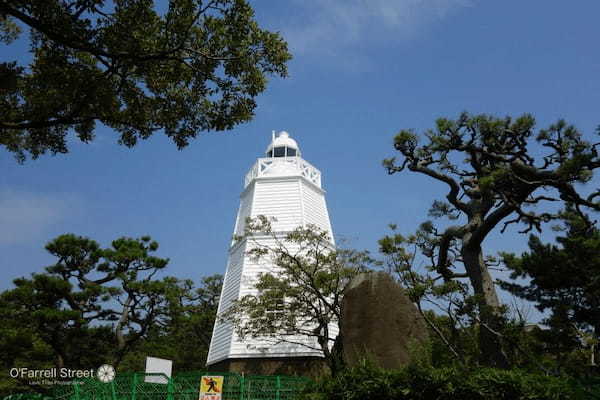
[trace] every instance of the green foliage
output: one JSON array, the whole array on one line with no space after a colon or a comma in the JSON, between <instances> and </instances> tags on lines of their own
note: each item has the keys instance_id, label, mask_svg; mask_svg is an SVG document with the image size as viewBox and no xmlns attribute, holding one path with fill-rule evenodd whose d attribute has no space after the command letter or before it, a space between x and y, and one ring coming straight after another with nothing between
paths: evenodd
<instances>
[{"instance_id":1,"label":"green foliage","mask_svg":"<svg viewBox=\"0 0 600 400\"><path fill-rule=\"evenodd\" d=\"M517 370L480 369L474 370L455 368L435 368L424 366L410 366L399 371L379 369L368 363L347 370L332 379L323 380L304 397L308 400L427 400L433 399L490 400L519 400L559 400L588 399L589 393L568 379L532 374Z\"/></svg>"},{"instance_id":2,"label":"green foliage","mask_svg":"<svg viewBox=\"0 0 600 400\"><path fill-rule=\"evenodd\" d=\"M25 367L35 369L51 368L54 364L54 355L51 347L40 339L36 334L36 330L27 325L23 325L13 319L3 319L7 315L2 311L3 322L0 326L0 360L1 364L0 369L0 396L15 393L32 391L24 382L9 378L9 369L13 367ZM6 305L0 301L0 310L5 310Z\"/></svg>"},{"instance_id":3,"label":"green foliage","mask_svg":"<svg viewBox=\"0 0 600 400\"><path fill-rule=\"evenodd\" d=\"M142 371L145 367L145 356L151 356L173 360L174 370L181 371L203 370L206 366L206 361L217 310L223 277L219 274L202 278L199 287L195 289L188 284L185 290L169 300L168 319L165 323L151 328L147 336L138 342L125 356L120 365L120 371Z\"/></svg>"},{"instance_id":4,"label":"green foliage","mask_svg":"<svg viewBox=\"0 0 600 400\"><path fill-rule=\"evenodd\" d=\"M573 372L589 362L583 357L574 357L584 346L588 346L587 354L589 359L589 345L597 344L600 331L600 231L589 224L588 218L577 213L574 208L569 207L562 213L565 235L556 238L557 244L545 244L537 237L532 235L529 240L530 251L524 253L519 257L513 254L503 253L503 262L511 272L511 279L524 278L530 279L529 284L522 284L515 281L503 281L500 286L516 295L534 303L541 312L550 311L550 316L543 322L551 328L548 332L540 331L537 335L539 340L545 344L545 350L556 357L559 368L566 368Z\"/></svg>"},{"instance_id":5,"label":"green foliage","mask_svg":"<svg viewBox=\"0 0 600 400\"><path fill-rule=\"evenodd\" d=\"M446 270L437 268L434 257L434 250L440 240L431 235L434 229L431 223L424 223L415 234L405 237L393 228L392 233L379 240L379 250L384 255L387 268L400 282L428 325L432 342L432 349L437 365L446 365L454 363L477 364L479 347L476 340L479 331L476 327L478 320L477 304L470 288L464 281L451 279ZM433 308L444 315L437 315L432 311L427 311L426 308ZM445 275L449 279L439 279Z\"/></svg>"},{"instance_id":6,"label":"green foliage","mask_svg":"<svg viewBox=\"0 0 600 400\"><path fill-rule=\"evenodd\" d=\"M10 44L12 42L17 38L21 31L18 25L12 20L4 15L0 15L0 41L6 44Z\"/></svg>"},{"instance_id":7,"label":"green foliage","mask_svg":"<svg viewBox=\"0 0 600 400\"><path fill-rule=\"evenodd\" d=\"M72 130L83 143L93 140L96 123L100 123L118 132L120 143L129 147L161 130L181 148L203 131L219 131L232 129L236 125L252 119L256 105L255 98L266 89L267 76L274 75L285 77L287 73L286 63L291 57L281 36L260 28L254 18L254 11L245 0L169 0L167 10L160 14L153 0L119 0L108 2L101 0L9 0L0 2L0 41L8 44L17 37L21 28L30 29L32 61L27 67L8 61L0 66L0 140L0 144L23 161L28 153L33 159L48 151L54 153L67 153L67 134Z\"/></svg>"},{"instance_id":8,"label":"green foliage","mask_svg":"<svg viewBox=\"0 0 600 400\"><path fill-rule=\"evenodd\" d=\"M26 367L31 369L58 368L83 369L96 368L105 362L117 366L121 370L143 370L145 357L150 355L173 359L177 368L194 369L204 367L220 293L222 278L218 275L204 278L200 287L194 289L192 282L169 277L159 279L154 276L167 267L168 260L154 255L159 245L148 236L139 239L121 238L113 241L111 247L103 248L91 239L70 234L62 235L48 243L45 249L58 259L42 273L33 274L31 278L19 278L14 281L15 287L0 293L0 365L4 373L0 379L0 395L30 390L26 382L8 377L8 369L15 367Z\"/></svg>"},{"instance_id":9,"label":"green foliage","mask_svg":"<svg viewBox=\"0 0 600 400\"><path fill-rule=\"evenodd\" d=\"M168 261L148 254L158 246L148 238L136 239L122 238L114 241L111 248L103 249L93 240L69 234L60 236L47 244L46 249L59 260L45 269L45 273L33 274L31 278L19 278L14 281L15 287L0 294L0 317L6 322L2 329L8 334L0 339L0 348L7 349L2 358L2 366L7 369L16 366L87 368L95 367L105 362L117 363L133 343L145 334L149 325L156 322L163 302L163 295L170 283L158 283L151 279L152 275L166 266ZM15 342L19 342L19 346L11 349Z\"/></svg>"},{"instance_id":10,"label":"green foliage","mask_svg":"<svg viewBox=\"0 0 600 400\"><path fill-rule=\"evenodd\" d=\"M9 395L7 396L2 398L2 400L54 400L54 398L49 396L46 396L42 394L38 393L20 393L18 394Z\"/></svg>"},{"instance_id":11,"label":"green foliage","mask_svg":"<svg viewBox=\"0 0 600 400\"><path fill-rule=\"evenodd\" d=\"M548 251L552 246L545 246L536 241L543 250L537 256L545 255L534 266L538 271L532 285L520 285L514 282L503 282L502 286L535 302L542 311L554 307L555 313L545 321L551 330L533 329L518 315L509 316L508 309L502 308L502 320L495 330L502 339L504 352L510 365L529 371L550 373L567 372L575 376L585 376L591 373L589 345L597 343L597 339L584 332L582 322L572 318L589 315L588 324L596 320L597 309L593 290L597 268L593 262L600 253L597 244L597 232L590 235L589 226L580 217L569 221L572 226L568 237L558 239L560 243L568 243L574 257L550 258ZM451 365L478 365L480 346L477 340L480 330L477 296L473 296L463 281L438 279L432 246L437 244L433 224L425 223L415 235L405 236L394 230L379 241L380 251L386 258L386 266L406 288L408 294L429 326L434 365L440 367ZM516 271L512 274L517 278L517 270L524 277L523 262L533 258L529 255L519 258L505 253L502 258ZM427 311L423 307L435 309L440 315ZM490 264L498 262L490 257L485 261ZM544 290L538 286L545 283ZM583 234L577 236L576 230Z\"/></svg>"},{"instance_id":12,"label":"green foliage","mask_svg":"<svg viewBox=\"0 0 600 400\"><path fill-rule=\"evenodd\" d=\"M414 235L407 238L393 234L380 241L381 250L388 259L390 267L408 287L414 301L425 298L442 298L454 315L467 314L483 327L479 332L482 361L489 366L508 367L508 359L502 345L502 327L505 311L499 300L489 267L496 262L484 254L483 244L490 233L499 226L502 233L510 224L524 224L524 233L534 229L541 230L542 224L560 217L552 211L539 212L533 207L546 202L566 201L592 210L600 210L599 191L594 191L585 197L580 194L580 185L592 179L594 170L600 168L600 160L596 144L588 143L577 130L562 120L534 134L535 120L531 115L525 114L516 118L499 118L489 115L472 115L464 112L456 120L441 118L436 121L436 126L419 136L409 130L402 130L394 139L394 147L403 157L397 162L395 158L387 159L382 162L390 175L405 170L419 173L445 184L448 190L444 201L435 200L429 213L432 218L448 218L449 224L435 224L431 221L424 222ZM424 266L420 272L414 269L415 259ZM451 281L460 282L452 286Z\"/></svg>"},{"instance_id":13,"label":"green foliage","mask_svg":"<svg viewBox=\"0 0 600 400\"><path fill-rule=\"evenodd\" d=\"M575 323L600 328L600 231L596 228L587 227L573 211L564 214L568 234L555 238L559 245L545 244L537 237L532 235L529 240L530 251L518 257L512 254L503 254L503 260L508 268L512 271L511 278L531 278L531 282L527 285L505 282L503 287L528 300L535 302L540 311L551 309L553 313L568 316Z\"/></svg>"}]
</instances>

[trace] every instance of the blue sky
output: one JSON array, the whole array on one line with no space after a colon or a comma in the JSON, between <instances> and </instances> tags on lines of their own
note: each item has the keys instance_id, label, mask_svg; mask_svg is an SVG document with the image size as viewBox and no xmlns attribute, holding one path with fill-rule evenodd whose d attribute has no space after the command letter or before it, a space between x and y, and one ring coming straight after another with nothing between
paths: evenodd
<instances>
[{"instance_id":1,"label":"blue sky","mask_svg":"<svg viewBox=\"0 0 600 400\"><path fill-rule=\"evenodd\" d=\"M411 232L424 220L431 201L446 194L443 186L425 177L406 173L389 177L381 166L381 160L394 154L391 137L403 127L419 131L431 127L439 116L455 117L462 111L493 113L500 116L532 112L541 128L562 117L590 136L600 121L600 52L598 47L600 3L592 0L572 2L557 1L407 0L292 0L283 2L253 2L260 25L279 32L288 40L294 58L289 64L290 78L272 80L266 92L259 97L255 120L230 132L203 134L182 152L159 134L131 149L116 145L116 135L108 129L98 129L96 141L88 145L73 143L69 155L45 156L18 166L11 154L0 150L0 274L2 289L10 286L11 279L38 271L53 261L42 248L49 239L66 232L88 236L105 245L119 236L150 235L160 243L158 255L171 258L168 274L198 280L201 276L224 272L243 176L270 141L271 130L286 130L299 142L304 158L321 170L334 232L350 240L351 246L373 250L390 223L397 223L401 231ZM526 239L513 230L501 235L496 233L485 243L488 254L500 250L523 251ZM27 46L22 43L1 50L0 61L26 57Z\"/></svg>"}]
</instances>

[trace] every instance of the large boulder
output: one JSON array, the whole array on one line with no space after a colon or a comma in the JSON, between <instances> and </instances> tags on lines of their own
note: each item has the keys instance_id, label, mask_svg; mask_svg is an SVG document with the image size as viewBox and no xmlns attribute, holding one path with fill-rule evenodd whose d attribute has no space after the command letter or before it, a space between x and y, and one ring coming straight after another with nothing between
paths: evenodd
<instances>
[{"instance_id":1,"label":"large boulder","mask_svg":"<svg viewBox=\"0 0 600 400\"><path fill-rule=\"evenodd\" d=\"M367 358L384 368L399 368L407 364L411 359L420 343L424 342L428 337L426 325L421 315L405 293L403 288L388 274L384 272L371 272L361 274L352 280L344 292L340 330L342 337L344 360L349 365L355 365L363 358Z\"/></svg>"}]
</instances>

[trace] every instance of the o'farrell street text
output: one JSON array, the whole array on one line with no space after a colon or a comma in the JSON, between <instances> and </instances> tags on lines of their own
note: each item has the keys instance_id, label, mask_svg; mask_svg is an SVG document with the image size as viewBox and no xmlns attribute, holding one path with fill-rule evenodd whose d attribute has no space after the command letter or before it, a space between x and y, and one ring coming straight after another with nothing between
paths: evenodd
<instances>
[{"instance_id":1,"label":"o'farrell street text","mask_svg":"<svg viewBox=\"0 0 600 400\"><path fill-rule=\"evenodd\" d=\"M66 368L35 369L23 368L11 368L8 374L13 378L26 378L30 379L37 378L90 378L94 376L94 369L84 370L73 370Z\"/></svg>"}]
</instances>

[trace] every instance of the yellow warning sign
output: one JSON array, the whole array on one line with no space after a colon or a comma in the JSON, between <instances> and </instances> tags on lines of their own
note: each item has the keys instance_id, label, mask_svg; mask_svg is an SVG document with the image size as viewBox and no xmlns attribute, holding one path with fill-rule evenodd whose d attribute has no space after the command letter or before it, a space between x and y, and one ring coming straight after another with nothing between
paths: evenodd
<instances>
[{"instance_id":1,"label":"yellow warning sign","mask_svg":"<svg viewBox=\"0 0 600 400\"><path fill-rule=\"evenodd\" d=\"M199 400L221 400L222 398L223 383L224 377L222 376L202 376L200 384L200 391Z\"/></svg>"}]
</instances>

